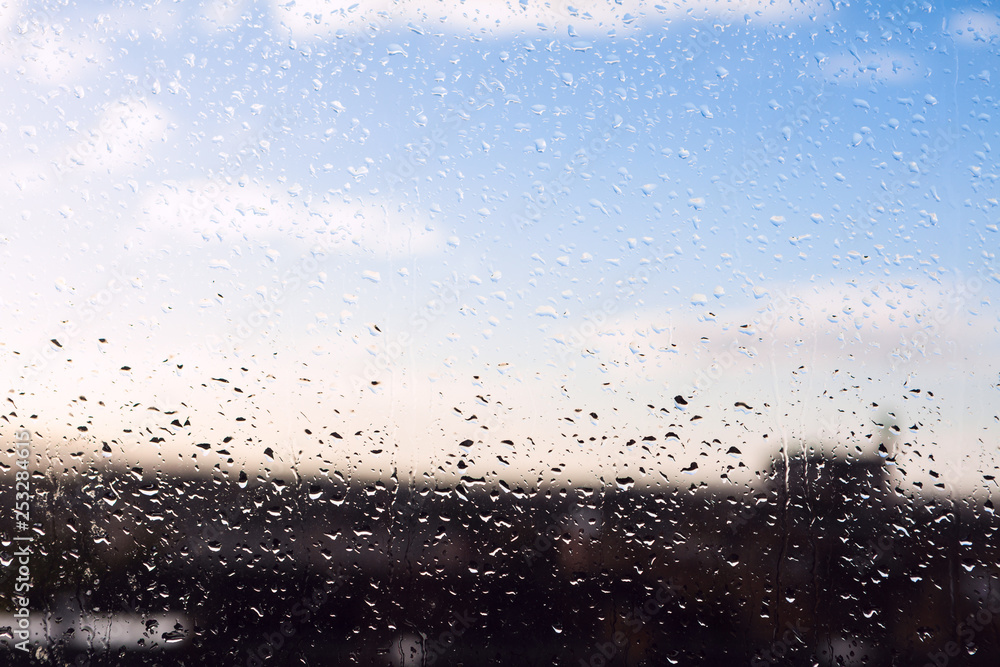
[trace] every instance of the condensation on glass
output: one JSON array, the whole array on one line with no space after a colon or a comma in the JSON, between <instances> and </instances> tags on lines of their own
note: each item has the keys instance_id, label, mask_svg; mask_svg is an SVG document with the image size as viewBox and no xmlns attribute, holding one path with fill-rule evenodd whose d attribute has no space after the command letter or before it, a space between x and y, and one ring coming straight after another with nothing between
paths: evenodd
<instances>
[{"instance_id":1,"label":"condensation on glass","mask_svg":"<svg viewBox=\"0 0 1000 667\"><path fill-rule=\"evenodd\" d=\"M2 336L4 407L0 420L0 661L13 665L718 665L994 665L1000 657L1000 590L994 505L1000 396L997 173L1000 10L994 3L677 2L358 2L46 3L20 0L0 8Z\"/></svg>"}]
</instances>

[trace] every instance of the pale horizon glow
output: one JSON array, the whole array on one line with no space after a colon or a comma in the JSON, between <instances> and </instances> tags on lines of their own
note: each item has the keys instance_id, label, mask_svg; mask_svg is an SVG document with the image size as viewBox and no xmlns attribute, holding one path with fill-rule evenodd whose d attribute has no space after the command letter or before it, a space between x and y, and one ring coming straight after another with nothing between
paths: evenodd
<instances>
[{"instance_id":1,"label":"pale horizon glow","mask_svg":"<svg viewBox=\"0 0 1000 667\"><path fill-rule=\"evenodd\" d=\"M39 455L55 473L107 465L201 474L344 475L360 479L454 480L457 456L467 459L469 476L534 485L595 485L631 476L637 486L755 485L781 447L816 446L837 457L872 449L886 415L895 414L904 484L945 482L948 493L994 494L1000 397L998 219L996 196L998 14L975 5L891 15L821 3L601 3L570 12L568 3L362 3L352 11L324 2L220 2L112 18L94 3L78 3L56 20L24 2L0 10L0 82L9 110L0 126L3 278L0 347L8 401L2 436L26 426L38 434Z\"/></svg>"}]
</instances>

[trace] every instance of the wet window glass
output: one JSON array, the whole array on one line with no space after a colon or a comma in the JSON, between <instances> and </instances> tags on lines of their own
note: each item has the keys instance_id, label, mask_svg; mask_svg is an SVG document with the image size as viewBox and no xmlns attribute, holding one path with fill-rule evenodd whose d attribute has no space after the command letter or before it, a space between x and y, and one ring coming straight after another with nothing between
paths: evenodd
<instances>
[{"instance_id":1,"label":"wet window glass","mask_svg":"<svg viewBox=\"0 0 1000 667\"><path fill-rule=\"evenodd\" d=\"M678 1L237 0L167 3L8 0L0 9L0 283L3 408L0 418L0 663L15 665L936 665L995 665L1000 658L1000 575L995 508L1000 402L998 223L1000 10L993 2Z\"/></svg>"}]
</instances>

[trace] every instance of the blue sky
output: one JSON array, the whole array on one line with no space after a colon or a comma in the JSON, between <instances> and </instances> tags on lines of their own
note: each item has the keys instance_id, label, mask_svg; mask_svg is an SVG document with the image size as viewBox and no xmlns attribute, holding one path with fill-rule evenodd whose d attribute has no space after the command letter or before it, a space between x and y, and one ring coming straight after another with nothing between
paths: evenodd
<instances>
[{"instance_id":1,"label":"blue sky","mask_svg":"<svg viewBox=\"0 0 1000 667\"><path fill-rule=\"evenodd\" d=\"M162 466L327 469L349 462L356 474L436 473L457 440L472 438L483 475L555 482L589 480L641 466L671 480L718 478L733 462L728 445L745 452L744 480L783 442L821 441L843 453L866 440L887 408L917 428L907 441L912 480L934 468L927 456L950 461L954 485L981 487L976 470L993 466L997 417L997 232L996 173L998 12L989 6L906 3L840 8L828 3L614 3L589 5L463 3L183 3L109 9L84 2L53 13L25 2L3 9L2 88L8 107L0 139L6 159L3 298L7 376L20 378L18 409L44 415L53 440L114 438L115 462L154 460ZM171 436L155 449L120 431L138 415ZM626 441L673 430L681 437L646 455ZM190 443L222 440L231 454L200 460ZM318 442L319 425L364 435L345 443ZM171 428L161 413L192 414L191 427ZM260 454L273 441L276 461ZM935 398L915 401L917 386ZM71 440L52 455L79 449Z\"/></svg>"}]
</instances>

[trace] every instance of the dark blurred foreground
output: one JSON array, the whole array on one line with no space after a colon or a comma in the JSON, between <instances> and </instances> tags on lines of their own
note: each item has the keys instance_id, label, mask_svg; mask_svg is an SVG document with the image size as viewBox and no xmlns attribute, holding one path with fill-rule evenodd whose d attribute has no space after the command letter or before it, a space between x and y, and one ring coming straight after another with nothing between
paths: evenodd
<instances>
[{"instance_id":1,"label":"dark blurred foreground","mask_svg":"<svg viewBox=\"0 0 1000 667\"><path fill-rule=\"evenodd\" d=\"M182 479L129 473L61 481L34 475L31 512L37 535L31 554L31 653L12 649L12 632L5 632L2 664L115 665L748 665L1000 665L1000 569L992 504L945 500L943 496L908 497L890 488L882 459L842 461L800 458L777 464L761 486L738 496L734 485L637 492L623 479L612 489L568 489L538 492L467 478L450 489L342 481ZM4 539L1 626L11 626L19 544ZM13 536L14 518L6 511L0 529ZM0 495L4 508L15 506L10 485Z\"/></svg>"}]
</instances>

